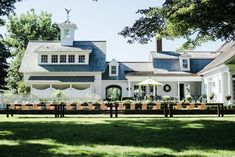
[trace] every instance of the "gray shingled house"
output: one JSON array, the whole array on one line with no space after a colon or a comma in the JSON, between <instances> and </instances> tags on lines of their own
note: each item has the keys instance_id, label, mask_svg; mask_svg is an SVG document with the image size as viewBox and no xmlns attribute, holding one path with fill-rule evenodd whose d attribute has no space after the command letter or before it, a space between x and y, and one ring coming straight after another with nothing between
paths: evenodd
<instances>
[{"instance_id":1,"label":"gray shingled house","mask_svg":"<svg viewBox=\"0 0 235 157\"><path fill-rule=\"evenodd\" d=\"M224 52L220 53L210 52L170 52L161 50L161 41L156 42L158 50L150 53L150 60L147 62L119 62L114 59L108 63L106 60L106 41L74 41L74 33L77 28L76 24L73 24L68 20L59 24L61 31L61 41L29 41L20 69L24 76L24 80L30 84L31 88L31 94L39 97L46 98L51 97L55 90L61 90L66 95L71 98L88 97L91 95L96 95L105 100L108 91L113 90L118 90L119 97L142 97L148 94L155 96L161 96L168 95L180 99L190 95L196 99L200 97L200 95L205 94L209 95L213 91L217 91L209 87L214 83L210 83L210 70L224 64L226 65L234 62ZM164 86L139 86L138 83L149 78L159 82ZM225 101L217 94L216 101ZM225 47L218 51L225 51L230 54ZM224 55L229 59L221 61ZM226 94L233 94L224 92L222 96ZM219 88L216 83L215 88ZM223 90L227 87L223 86Z\"/></svg>"}]
</instances>

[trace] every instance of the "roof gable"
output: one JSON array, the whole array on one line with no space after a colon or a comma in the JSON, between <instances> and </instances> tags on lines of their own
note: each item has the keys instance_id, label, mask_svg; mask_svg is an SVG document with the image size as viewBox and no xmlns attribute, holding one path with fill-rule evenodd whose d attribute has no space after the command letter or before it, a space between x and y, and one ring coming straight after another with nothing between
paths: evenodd
<instances>
[{"instance_id":1,"label":"roof gable","mask_svg":"<svg viewBox=\"0 0 235 157\"><path fill-rule=\"evenodd\" d=\"M20 68L20 72L72 72L101 72L105 71L106 65L106 42L104 41L74 41L72 49L73 48L84 50L91 50L90 56L89 63L88 65L38 65L37 57L37 53L35 53L40 47L44 47L49 44L50 45L52 44L54 49L60 48L61 47L59 43L60 42L42 41L33 41L29 42L24 55ZM71 51L67 51L65 52L69 52Z\"/></svg>"},{"instance_id":2,"label":"roof gable","mask_svg":"<svg viewBox=\"0 0 235 157\"><path fill-rule=\"evenodd\" d=\"M221 65L225 63L234 56L235 56L235 40L232 40L228 42L221 46L218 50L220 52L221 52L213 61L202 69L199 73L199 74L203 74L207 72L209 70Z\"/></svg>"}]
</instances>

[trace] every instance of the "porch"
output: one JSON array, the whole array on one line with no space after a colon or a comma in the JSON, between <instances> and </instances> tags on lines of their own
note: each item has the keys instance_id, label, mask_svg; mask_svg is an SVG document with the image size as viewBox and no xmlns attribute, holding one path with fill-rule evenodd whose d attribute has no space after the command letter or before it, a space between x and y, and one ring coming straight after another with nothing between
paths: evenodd
<instances>
[{"instance_id":1,"label":"porch","mask_svg":"<svg viewBox=\"0 0 235 157\"><path fill-rule=\"evenodd\" d=\"M54 93L58 90L62 91L65 96L66 97L70 99L75 98L84 97L85 95L89 95L94 93L94 77L90 76L32 76L28 79L30 80L31 91L31 95L41 98L52 98Z\"/></svg>"},{"instance_id":2,"label":"porch","mask_svg":"<svg viewBox=\"0 0 235 157\"><path fill-rule=\"evenodd\" d=\"M202 80L200 76L197 76L193 77L128 77L128 89L127 87L129 97L139 98L142 99L145 95L151 96L156 99L160 99L161 100L163 96L168 96L174 98L178 100L182 100L188 96L192 96L193 99L196 100L201 96L201 90L202 92L201 85L201 80ZM142 86L138 85L138 83L149 78L150 78L164 85L162 86L154 86L156 85L148 86Z\"/></svg>"}]
</instances>

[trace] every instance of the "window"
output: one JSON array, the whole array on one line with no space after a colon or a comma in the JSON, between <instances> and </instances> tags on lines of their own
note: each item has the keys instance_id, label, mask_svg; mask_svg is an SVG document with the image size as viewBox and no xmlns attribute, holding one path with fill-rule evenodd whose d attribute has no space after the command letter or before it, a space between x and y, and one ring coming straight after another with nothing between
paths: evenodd
<instances>
[{"instance_id":1,"label":"window","mask_svg":"<svg viewBox=\"0 0 235 157\"><path fill-rule=\"evenodd\" d=\"M182 61L182 66L184 69L188 69L188 60L184 59Z\"/></svg>"},{"instance_id":2,"label":"window","mask_svg":"<svg viewBox=\"0 0 235 157\"><path fill-rule=\"evenodd\" d=\"M81 63L85 63L85 55L79 55L78 62Z\"/></svg>"},{"instance_id":3,"label":"window","mask_svg":"<svg viewBox=\"0 0 235 157\"><path fill-rule=\"evenodd\" d=\"M68 63L75 63L75 55L68 55Z\"/></svg>"},{"instance_id":4,"label":"window","mask_svg":"<svg viewBox=\"0 0 235 157\"><path fill-rule=\"evenodd\" d=\"M48 56L46 55L41 55L41 63L47 63L48 61Z\"/></svg>"},{"instance_id":5,"label":"window","mask_svg":"<svg viewBox=\"0 0 235 157\"><path fill-rule=\"evenodd\" d=\"M51 58L51 63L58 63L58 55L52 55Z\"/></svg>"},{"instance_id":6,"label":"window","mask_svg":"<svg viewBox=\"0 0 235 157\"><path fill-rule=\"evenodd\" d=\"M65 29L64 32L64 37L66 38L70 38L70 30L69 29Z\"/></svg>"},{"instance_id":7,"label":"window","mask_svg":"<svg viewBox=\"0 0 235 157\"><path fill-rule=\"evenodd\" d=\"M117 73L116 66L111 66L111 73L112 75L116 75Z\"/></svg>"},{"instance_id":8,"label":"window","mask_svg":"<svg viewBox=\"0 0 235 157\"><path fill-rule=\"evenodd\" d=\"M109 62L109 76L118 76L119 72L119 64L114 58L113 60Z\"/></svg>"},{"instance_id":9,"label":"window","mask_svg":"<svg viewBox=\"0 0 235 157\"><path fill-rule=\"evenodd\" d=\"M66 55L60 55L60 63L66 63Z\"/></svg>"}]
</instances>

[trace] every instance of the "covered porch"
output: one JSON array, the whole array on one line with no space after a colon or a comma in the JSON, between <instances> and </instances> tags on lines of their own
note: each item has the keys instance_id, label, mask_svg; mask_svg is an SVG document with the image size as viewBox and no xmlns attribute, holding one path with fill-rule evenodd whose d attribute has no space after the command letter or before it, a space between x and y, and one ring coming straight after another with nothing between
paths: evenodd
<instances>
[{"instance_id":1,"label":"covered porch","mask_svg":"<svg viewBox=\"0 0 235 157\"><path fill-rule=\"evenodd\" d=\"M62 91L64 95L68 98L77 98L82 97L93 94L94 92L94 77L90 76L82 77L84 76L75 76L77 77L69 76L32 76L29 78L29 82L31 87L31 95L41 98L52 98L54 93L58 90Z\"/></svg>"},{"instance_id":2,"label":"covered porch","mask_svg":"<svg viewBox=\"0 0 235 157\"><path fill-rule=\"evenodd\" d=\"M178 100L182 100L188 96L192 96L194 100L197 100L201 95L201 82L202 78L200 76L190 77L184 77L164 76L166 77L160 76L142 76L136 77L138 76L132 77L128 76L128 96L131 97L143 99L146 95L149 96L149 95L156 99L157 100L161 100L163 96L169 96ZM138 85L138 83L144 80L150 78L164 85L160 86L153 86L155 85L149 86L143 86Z\"/></svg>"}]
</instances>

